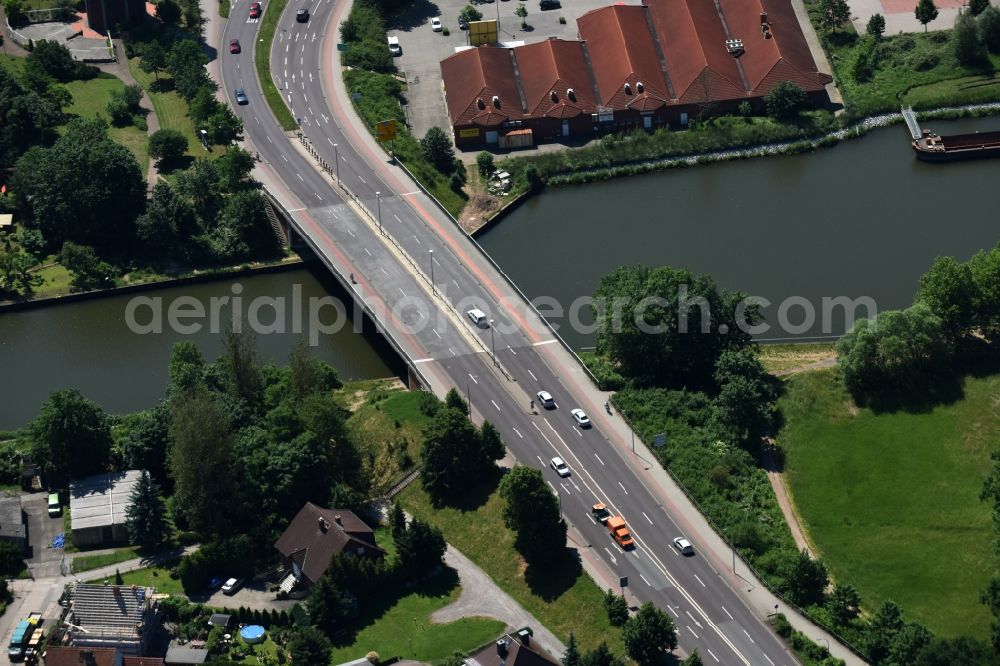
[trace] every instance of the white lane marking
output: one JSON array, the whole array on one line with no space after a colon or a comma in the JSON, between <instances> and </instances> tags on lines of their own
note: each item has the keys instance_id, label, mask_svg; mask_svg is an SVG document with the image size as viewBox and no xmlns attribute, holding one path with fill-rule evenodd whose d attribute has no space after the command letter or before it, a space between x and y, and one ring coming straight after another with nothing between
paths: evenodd
<instances>
[{"instance_id":1,"label":"white lane marking","mask_svg":"<svg viewBox=\"0 0 1000 666\"><path fill-rule=\"evenodd\" d=\"M544 469L544 463L541 457L536 454L536 458L538 459L540 463L543 467Z\"/></svg>"},{"instance_id":2,"label":"white lane marking","mask_svg":"<svg viewBox=\"0 0 1000 666\"><path fill-rule=\"evenodd\" d=\"M706 585L700 578L697 574L694 574L695 579L704 587L708 587Z\"/></svg>"},{"instance_id":3,"label":"white lane marking","mask_svg":"<svg viewBox=\"0 0 1000 666\"><path fill-rule=\"evenodd\" d=\"M550 482L546 480L546 482L549 486L554 494L558 495L558 492L555 486Z\"/></svg>"},{"instance_id":4,"label":"white lane marking","mask_svg":"<svg viewBox=\"0 0 1000 666\"><path fill-rule=\"evenodd\" d=\"M367 184L363 177L362 177L359 175L358 177L361 182Z\"/></svg>"},{"instance_id":5,"label":"white lane marking","mask_svg":"<svg viewBox=\"0 0 1000 666\"><path fill-rule=\"evenodd\" d=\"M317 193L314 193L315 196L321 201L323 200L321 196Z\"/></svg>"},{"instance_id":6,"label":"white lane marking","mask_svg":"<svg viewBox=\"0 0 1000 666\"><path fill-rule=\"evenodd\" d=\"M514 351L510 345L507 346L507 347L510 352L515 355L517 355L515 351Z\"/></svg>"},{"instance_id":7,"label":"white lane marking","mask_svg":"<svg viewBox=\"0 0 1000 666\"><path fill-rule=\"evenodd\" d=\"M755 643L754 639L753 639L747 631L746 629L743 629L743 632L751 642L751 643Z\"/></svg>"},{"instance_id":8,"label":"white lane marking","mask_svg":"<svg viewBox=\"0 0 1000 666\"><path fill-rule=\"evenodd\" d=\"M435 258L432 257L432 262L436 265L440 266L441 265L439 261Z\"/></svg>"},{"instance_id":9,"label":"white lane marking","mask_svg":"<svg viewBox=\"0 0 1000 666\"><path fill-rule=\"evenodd\" d=\"M365 252L370 256L372 256L372 253L366 248L364 248Z\"/></svg>"},{"instance_id":10,"label":"white lane marking","mask_svg":"<svg viewBox=\"0 0 1000 666\"><path fill-rule=\"evenodd\" d=\"M706 648L707 652L714 658L716 662L721 663L718 657L708 648Z\"/></svg>"},{"instance_id":11,"label":"white lane marking","mask_svg":"<svg viewBox=\"0 0 1000 666\"><path fill-rule=\"evenodd\" d=\"M734 618L731 614L725 607L720 605L720 606L722 609L731 620L735 619Z\"/></svg>"},{"instance_id":12,"label":"white lane marking","mask_svg":"<svg viewBox=\"0 0 1000 666\"><path fill-rule=\"evenodd\" d=\"M296 173L297 177L303 182L304 182L304 178L300 174Z\"/></svg>"},{"instance_id":13,"label":"white lane marking","mask_svg":"<svg viewBox=\"0 0 1000 666\"><path fill-rule=\"evenodd\" d=\"M414 361L415 364L420 363L422 363L431 362L435 360L431 357L420 359Z\"/></svg>"},{"instance_id":14,"label":"white lane marking","mask_svg":"<svg viewBox=\"0 0 1000 666\"><path fill-rule=\"evenodd\" d=\"M612 561L612 562L616 564L617 562L616 558L614 556L611 552L606 546L605 550Z\"/></svg>"},{"instance_id":15,"label":"white lane marking","mask_svg":"<svg viewBox=\"0 0 1000 666\"><path fill-rule=\"evenodd\" d=\"M623 491L627 495L629 494L621 482L618 482L618 484Z\"/></svg>"},{"instance_id":16,"label":"white lane marking","mask_svg":"<svg viewBox=\"0 0 1000 666\"><path fill-rule=\"evenodd\" d=\"M419 238L415 235L414 234L414 238L418 244L422 244Z\"/></svg>"},{"instance_id":17,"label":"white lane marking","mask_svg":"<svg viewBox=\"0 0 1000 666\"><path fill-rule=\"evenodd\" d=\"M327 138L330 145L335 145L331 138L328 136Z\"/></svg>"},{"instance_id":18,"label":"white lane marking","mask_svg":"<svg viewBox=\"0 0 1000 666\"><path fill-rule=\"evenodd\" d=\"M691 634L693 634L696 639L699 639L699 637L697 633L692 629L691 629L690 625L685 625L688 630L689 630Z\"/></svg>"},{"instance_id":19,"label":"white lane marking","mask_svg":"<svg viewBox=\"0 0 1000 666\"><path fill-rule=\"evenodd\" d=\"M289 57L285 56L284 61L284 66L287 67L288 62L288 58Z\"/></svg>"},{"instance_id":20,"label":"white lane marking","mask_svg":"<svg viewBox=\"0 0 1000 666\"><path fill-rule=\"evenodd\" d=\"M537 382L538 381L534 374L529 369L528 372L532 379Z\"/></svg>"},{"instance_id":21,"label":"white lane marking","mask_svg":"<svg viewBox=\"0 0 1000 666\"><path fill-rule=\"evenodd\" d=\"M307 109L311 117L315 115L312 109L311 110L311 106L308 106Z\"/></svg>"},{"instance_id":22,"label":"white lane marking","mask_svg":"<svg viewBox=\"0 0 1000 666\"><path fill-rule=\"evenodd\" d=\"M355 237L355 234L349 229L347 229L347 233L352 237Z\"/></svg>"},{"instance_id":23,"label":"white lane marking","mask_svg":"<svg viewBox=\"0 0 1000 666\"><path fill-rule=\"evenodd\" d=\"M651 583L645 578L643 574L640 573L640 577L647 585L648 586L652 587Z\"/></svg>"},{"instance_id":24,"label":"white lane marking","mask_svg":"<svg viewBox=\"0 0 1000 666\"><path fill-rule=\"evenodd\" d=\"M689 617L695 624L697 626L700 628L703 628L699 621L696 620L694 616L689 612L691 611L686 611L686 613Z\"/></svg>"},{"instance_id":25,"label":"white lane marking","mask_svg":"<svg viewBox=\"0 0 1000 666\"><path fill-rule=\"evenodd\" d=\"M442 337L439 332L435 329L432 329L439 339L442 339Z\"/></svg>"},{"instance_id":26,"label":"white lane marking","mask_svg":"<svg viewBox=\"0 0 1000 666\"><path fill-rule=\"evenodd\" d=\"M598 461L603 465L605 465L604 461L599 457L597 453L594 454Z\"/></svg>"},{"instance_id":27,"label":"white lane marking","mask_svg":"<svg viewBox=\"0 0 1000 666\"><path fill-rule=\"evenodd\" d=\"M387 271L383 268L385 267L380 267L380 270L387 276L389 275Z\"/></svg>"},{"instance_id":28,"label":"white lane marking","mask_svg":"<svg viewBox=\"0 0 1000 666\"><path fill-rule=\"evenodd\" d=\"M273 144L273 142L270 136L266 136L268 142Z\"/></svg>"},{"instance_id":29,"label":"white lane marking","mask_svg":"<svg viewBox=\"0 0 1000 666\"><path fill-rule=\"evenodd\" d=\"M578 429L574 428L574 431L581 439L583 436L582 432Z\"/></svg>"},{"instance_id":30,"label":"white lane marking","mask_svg":"<svg viewBox=\"0 0 1000 666\"><path fill-rule=\"evenodd\" d=\"M287 163L288 161L287 157L283 154L281 156L283 160Z\"/></svg>"},{"instance_id":31,"label":"white lane marking","mask_svg":"<svg viewBox=\"0 0 1000 666\"><path fill-rule=\"evenodd\" d=\"M399 215L393 214L393 216L396 220L396 221L401 223L403 221L397 216Z\"/></svg>"},{"instance_id":32,"label":"white lane marking","mask_svg":"<svg viewBox=\"0 0 1000 666\"><path fill-rule=\"evenodd\" d=\"M499 406L496 402L491 399L491 402L497 410L498 412L502 410L500 408Z\"/></svg>"},{"instance_id":33,"label":"white lane marking","mask_svg":"<svg viewBox=\"0 0 1000 666\"><path fill-rule=\"evenodd\" d=\"M679 618L679 614L675 611L673 607L669 605L667 605L667 609L672 613L674 614L675 618Z\"/></svg>"},{"instance_id":34,"label":"white lane marking","mask_svg":"<svg viewBox=\"0 0 1000 666\"><path fill-rule=\"evenodd\" d=\"M578 492L582 492L581 488L575 482L572 477L569 480L570 482Z\"/></svg>"},{"instance_id":35,"label":"white lane marking","mask_svg":"<svg viewBox=\"0 0 1000 666\"><path fill-rule=\"evenodd\" d=\"M450 348L449 349L453 356L457 357L458 355L455 351Z\"/></svg>"},{"instance_id":36,"label":"white lane marking","mask_svg":"<svg viewBox=\"0 0 1000 666\"><path fill-rule=\"evenodd\" d=\"M478 385L478 382L475 376L470 373L469 376L472 381L476 384Z\"/></svg>"},{"instance_id":37,"label":"white lane marking","mask_svg":"<svg viewBox=\"0 0 1000 666\"><path fill-rule=\"evenodd\" d=\"M588 516L595 525L597 524L597 522L595 518L590 514L588 512Z\"/></svg>"},{"instance_id":38,"label":"white lane marking","mask_svg":"<svg viewBox=\"0 0 1000 666\"><path fill-rule=\"evenodd\" d=\"M646 512L642 512L643 517L644 517L652 526L653 522L645 513Z\"/></svg>"},{"instance_id":39,"label":"white lane marking","mask_svg":"<svg viewBox=\"0 0 1000 666\"><path fill-rule=\"evenodd\" d=\"M556 340L555 339L551 339L549 340L533 343L533 346L541 346L551 344L556 342Z\"/></svg>"},{"instance_id":40,"label":"white lane marking","mask_svg":"<svg viewBox=\"0 0 1000 666\"><path fill-rule=\"evenodd\" d=\"M763 653L765 658L771 665L771 666L775 666L775 663L770 659L766 653Z\"/></svg>"},{"instance_id":41,"label":"white lane marking","mask_svg":"<svg viewBox=\"0 0 1000 666\"><path fill-rule=\"evenodd\" d=\"M406 294L405 291L398 287L398 289L405 298Z\"/></svg>"},{"instance_id":42,"label":"white lane marking","mask_svg":"<svg viewBox=\"0 0 1000 666\"><path fill-rule=\"evenodd\" d=\"M518 428L512 428L514 431L519 437L519 438L523 439L523 435L516 429Z\"/></svg>"}]
</instances>

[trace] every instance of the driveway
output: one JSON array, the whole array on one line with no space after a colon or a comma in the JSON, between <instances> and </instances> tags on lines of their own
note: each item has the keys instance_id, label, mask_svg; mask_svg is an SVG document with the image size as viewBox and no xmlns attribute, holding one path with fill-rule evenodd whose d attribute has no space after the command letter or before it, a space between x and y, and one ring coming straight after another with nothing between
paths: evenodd
<instances>
[{"instance_id":1,"label":"driveway","mask_svg":"<svg viewBox=\"0 0 1000 666\"><path fill-rule=\"evenodd\" d=\"M52 540L58 533L63 532L63 517L49 517L47 505L47 493L41 492L22 495L22 506L27 517L27 522L29 549L27 564L33 578L48 578L60 576L62 563L65 553L63 549L50 547Z\"/></svg>"},{"instance_id":2,"label":"driveway","mask_svg":"<svg viewBox=\"0 0 1000 666\"><path fill-rule=\"evenodd\" d=\"M212 607L236 609L240 607L263 610L287 610L296 604L296 600L290 599L278 600L275 593L267 589L268 582L253 581L246 584L233 595L225 595L221 590L207 596L199 595L191 595L192 600Z\"/></svg>"}]
</instances>

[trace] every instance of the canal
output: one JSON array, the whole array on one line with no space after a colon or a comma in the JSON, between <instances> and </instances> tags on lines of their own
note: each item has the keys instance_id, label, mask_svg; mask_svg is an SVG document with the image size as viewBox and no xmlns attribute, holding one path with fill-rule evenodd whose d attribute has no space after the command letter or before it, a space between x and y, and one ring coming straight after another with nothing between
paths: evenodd
<instances>
[{"instance_id":1,"label":"canal","mask_svg":"<svg viewBox=\"0 0 1000 666\"><path fill-rule=\"evenodd\" d=\"M316 273L302 269L173 287L0 314L0 367L3 371L0 387L0 431L27 425L51 391L75 387L110 413L124 413L151 407L163 397L168 378L168 363L173 344L184 339L194 341L208 360L215 360L222 350L222 338L232 319L235 296L241 299L239 309L246 323L251 321L251 308L258 304L253 320L263 323L262 332L255 337L260 360L284 364L293 345L303 336L309 341L310 331L316 331L314 354L334 366L342 379L386 377L402 371L387 344L367 329L357 333L353 322L346 322L333 334L309 324L311 302L318 321L334 329L338 313L317 299L332 296L350 304L338 285L317 266ZM198 325L198 332L183 332L170 325L169 308L173 305L177 312L191 312L198 307L199 302L206 316L175 319L184 327ZM146 332L153 328L155 309L161 309L162 332ZM131 328L126 316L130 301L138 298L143 299L133 311ZM301 306L301 334L295 319L295 300ZM213 301L220 304L215 324L210 317ZM270 302L285 309L281 318Z\"/></svg>"},{"instance_id":2,"label":"canal","mask_svg":"<svg viewBox=\"0 0 1000 666\"><path fill-rule=\"evenodd\" d=\"M529 298L552 297L568 310L574 299L592 294L601 276L624 264L669 265L712 275L721 287L768 299L773 304L763 309L770 329L758 335L758 340L831 338L846 330L842 308L823 318L823 299L870 297L879 310L909 306L920 278L937 255L953 255L962 260L1000 240L995 203L1000 160L931 165L915 160L905 127L899 124L812 154L719 163L573 187L551 189L528 201L478 240ZM940 135L1000 128L999 118L925 123ZM554 318L568 343L578 349L594 345L594 334L571 327L568 317ZM817 315L813 326L804 327L807 307ZM780 325L778 309L785 300L787 325Z\"/></svg>"}]
</instances>

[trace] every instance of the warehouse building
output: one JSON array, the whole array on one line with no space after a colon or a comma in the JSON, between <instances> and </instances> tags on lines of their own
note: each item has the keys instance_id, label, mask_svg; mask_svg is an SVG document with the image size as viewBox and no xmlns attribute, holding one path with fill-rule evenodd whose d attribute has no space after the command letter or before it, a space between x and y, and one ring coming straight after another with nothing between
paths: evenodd
<instances>
[{"instance_id":1,"label":"warehouse building","mask_svg":"<svg viewBox=\"0 0 1000 666\"><path fill-rule=\"evenodd\" d=\"M138 469L124 472L103 473L72 482L70 486L70 507L72 542L78 547L127 542L126 513L133 489L140 479L141 473Z\"/></svg>"},{"instance_id":2,"label":"warehouse building","mask_svg":"<svg viewBox=\"0 0 1000 666\"><path fill-rule=\"evenodd\" d=\"M86 649L113 648L123 656L140 656L145 654L158 626L159 616L153 588L112 585L97 585L77 583L71 586L69 608L64 624L62 640L73 647Z\"/></svg>"},{"instance_id":3,"label":"warehouse building","mask_svg":"<svg viewBox=\"0 0 1000 666\"><path fill-rule=\"evenodd\" d=\"M578 19L579 42L557 39L517 47L485 46L463 50L441 61L447 106L457 146L467 148L489 145L514 148L527 132L534 142L640 127L650 129L670 124L683 125L698 114L730 112L746 101L760 110L765 95L781 81L792 81L804 90L815 105L828 102L824 86L833 80L817 68L789 0L647 0L643 5L614 5L589 12Z\"/></svg>"}]
</instances>

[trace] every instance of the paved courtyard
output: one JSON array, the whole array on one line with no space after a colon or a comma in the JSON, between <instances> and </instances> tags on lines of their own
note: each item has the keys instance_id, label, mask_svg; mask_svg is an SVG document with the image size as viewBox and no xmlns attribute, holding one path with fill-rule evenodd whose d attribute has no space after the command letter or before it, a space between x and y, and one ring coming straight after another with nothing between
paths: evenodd
<instances>
[{"instance_id":1,"label":"paved courtyard","mask_svg":"<svg viewBox=\"0 0 1000 666\"><path fill-rule=\"evenodd\" d=\"M864 34L868 20L876 13L882 14L886 22L886 35L893 35L902 32L924 32L924 26L917 21L914 12L918 0L848 0L852 11L852 22L859 33ZM938 17L927 25L928 30L946 30L952 28L961 8L967 4L967 0L933 0L939 11ZM992 0L992 4L1000 6L996 0Z\"/></svg>"}]
</instances>

